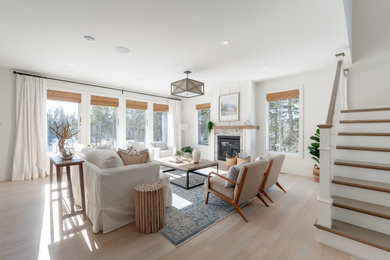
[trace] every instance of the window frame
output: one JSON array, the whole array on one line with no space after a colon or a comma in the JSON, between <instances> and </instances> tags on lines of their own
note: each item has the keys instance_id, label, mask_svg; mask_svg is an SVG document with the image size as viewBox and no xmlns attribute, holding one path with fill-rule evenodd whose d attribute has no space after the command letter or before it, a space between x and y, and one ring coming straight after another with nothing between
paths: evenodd
<instances>
[{"instance_id":1,"label":"window frame","mask_svg":"<svg viewBox=\"0 0 390 260\"><path fill-rule=\"evenodd\" d=\"M210 144L210 134L208 139L208 143L207 145L203 144L200 144L199 141L199 111L202 110L207 110L205 109L196 109L196 138L197 142L196 146L203 147L208 147ZM207 108L209 111L209 116L210 114L209 122L211 119L211 108Z\"/></svg>"},{"instance_id":2,"label":"window frame","mask_svg":"<svg viewBox=\"0 0 390 260\"><path fill-rule=\"evenodd\" d=\"M304 96L303 85L298 85L300 86L294 86L290 87L280 88L269 90L264 94L265 105L266 117L266 133L265 137L266 149L267 152L273 154L284 154L288 158L303 159L304 134L304 111L303 107L304 105ZM286 91L295 90L298 89L299 91L299 139L298 148L299 152L298 153L294 153L278 152L269 150L269 107L268 103L269 103L266 98L268 93L269 94Z\"/></svg>"}]
</instances>

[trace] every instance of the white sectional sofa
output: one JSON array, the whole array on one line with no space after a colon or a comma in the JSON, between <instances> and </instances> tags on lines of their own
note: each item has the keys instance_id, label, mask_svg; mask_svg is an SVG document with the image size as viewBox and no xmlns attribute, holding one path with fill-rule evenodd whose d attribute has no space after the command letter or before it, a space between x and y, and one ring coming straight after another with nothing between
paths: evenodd
<instances>
[{"instance_id":1,"label":"white sectional sofa","mask_svg":"<svg viewBox=\"0 0 390 260\"><path fill-rule=\"evenodd\" d=\"M93 225L92 230L96 233L100 232L107 233L125 225L135 220L134 189L137 184L160 181L165 184L165 200L166 206L172 206L172 190L169 184L169 180L164 177L160 180L160 165L154 162L145 163L125 166L123 164L119 167L107 168L102 168L86 159L83 167L84 171L85 192L86 200L86 212L88 217ZM80 188L78 174L78 168L75 167L72 171L72 176L73 190L76 204L80 205L81 201ZM78 153L80 157L88 158L84 153ZM104 158L100 158L98 164L102 166ZM109 166L115 166L111 160Z\"/></svg>"}]
</instances>

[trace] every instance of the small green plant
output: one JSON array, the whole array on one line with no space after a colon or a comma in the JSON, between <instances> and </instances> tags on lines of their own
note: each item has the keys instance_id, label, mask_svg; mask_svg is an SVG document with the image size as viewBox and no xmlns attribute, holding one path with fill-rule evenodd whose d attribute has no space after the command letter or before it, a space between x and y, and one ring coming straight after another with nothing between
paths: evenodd
<instances>
[{"instance_id":1,"label":"small green plant","mask_svg":"<svg viewBox=\"0 0 390 260\"><path fill-rule=\"evenodd\" d=\"M184 153L188 153L192 154L193 148L189 146L185 146L187 147L182 148L182 152Z\"/></svg>"},{"instance_id":2,"label":"small green plant","mask_svg":"<svg viewBox=\"0 0 390 260\"><path fill-rule=\"evenodd\" d=\"M309 138L314 141L309 147L308 145L309 152L312 156L311 158L318 163L320 163L320 155L319 151L320 143L320 129L317 129L314 135Z\"/></svg>"},{"instance_id":3,"label":"small green plant","mask_svg":"<svg viewBox=\"0 0 390 260\"><path fill-rule=\"evenodd\" d=\"M208 131L210 135L212 129L214 125L215 124L211 121L208 121Z\"/></svg>"},{"instance_id":4,"label":"small green plant","mask_svg":"<svg viewBox=\"0 0 390 260\"><path fill-rule=\"evenodd\" d=\"M177 150L176 152L176 156L178 156L182 155L182 151L181 150Z\"/></svg>"}]
</instances>

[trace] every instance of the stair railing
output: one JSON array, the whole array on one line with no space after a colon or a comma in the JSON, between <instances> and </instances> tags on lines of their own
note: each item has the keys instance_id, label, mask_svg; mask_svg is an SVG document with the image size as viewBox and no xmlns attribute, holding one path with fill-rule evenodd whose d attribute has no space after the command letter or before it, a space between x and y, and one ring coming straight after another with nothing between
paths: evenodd
<instances>
[{"instance_id":1,"label":"stair railing","mask_svg":"<svg viewBox=\"0 0 390 260\"><path fill-rule=\"evenodd\" d=\"M331 195L331 185L334 174L334 165L337 129L339 124L340 112L341 109L346 109L345 95L346 91L346 82L343 67L343 59L345 55L344 53L336 54L338 60L331 97L327 116L325 124L317 125L320 129L320 177L318 203L318 214L317 223L322 226L331 228L332 224L332 205L333 201Z\"/></svg>"}]
</instances>

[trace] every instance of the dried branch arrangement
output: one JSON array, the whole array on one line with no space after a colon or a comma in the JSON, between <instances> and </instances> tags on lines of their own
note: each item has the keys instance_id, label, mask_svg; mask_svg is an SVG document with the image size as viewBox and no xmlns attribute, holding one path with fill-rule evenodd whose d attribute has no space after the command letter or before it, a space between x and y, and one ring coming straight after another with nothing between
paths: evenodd
<instances>
[{"instance_id":1,"label":"dried branch arrangement","mask_svg":"<svg viewBox=\"0 0 390 260\"><path fill-rule=\"evenodd\" d=\"M65 124L64 122L59 125L58 125L56 121L54 121L53 126L50 126L50 129L55 133L58 140L58 144L60 149L60 151L62 151L64 147L65 141L78 133L80 131L72 132L72 130L70 128L69 121L67 120Z\"/></svg>"}]
</instances>

